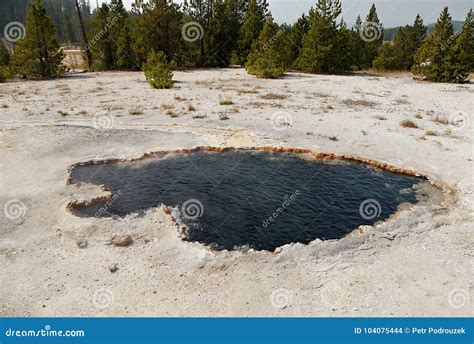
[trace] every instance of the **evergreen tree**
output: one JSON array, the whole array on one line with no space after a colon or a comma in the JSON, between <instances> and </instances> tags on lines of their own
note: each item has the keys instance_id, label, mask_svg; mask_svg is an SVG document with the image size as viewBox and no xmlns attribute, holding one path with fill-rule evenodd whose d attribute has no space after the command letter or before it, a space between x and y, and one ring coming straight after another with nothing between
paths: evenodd
<instances>
[{"instance_id":1,"label":"evergreen tree","mask_svg":"<svg viewBox=\"0 0 474 344\"><path fill-rule=\"evenodd\" d=\"M5 46L1 40L0 41L0 67L4 66L8 66L10 64L11 58L10 54L8 50Z\"/></svg>"},{"instance_id":2,"label":"evergreen tree","mask_svg":"<svg viewBox=\"0 0 474 344\"><path fill-rule=\"evenodd\" d=\"M288 49L287 53L289 57L289 64L290 66L294 65L300 53L303 46L303 38L308 31L309 27L309 21L307 16L304 13L290 29L290 32L288 38L289 43L288 45Z\"/></svg>"},{"instance_id":3,"label":"evergreen tree","mask_svg":"<svg viewBox=\"0 0 474 344\"><path fill-rule=\"evenodd\" d=\"M168 88L172 88L174 84L173 77L173 70L174 64L167 61L166 53L160 52L156 53L152 50L147 58L147 60L143 67L144 74L147 80L153 88L162 89Z\"/></svg>"},{"instance_id":4,"label":"evergreen tree","mask_svg":"<svg viewBox=\"0 0 474 344\"><path fill-rule=\"evenodd\" d=\"M378 17L378 16L375 4L372 4L368 14L360 32L359 32L364 42L363 51L361 55L361 59L360 64L362 68L367 68L372 66L373 62L377 56L379 50L383 43L383 27Z\"/></svg>"},{"instance_id":5,"label":"evergreen tree","mask_svg":"<svg viewBox=\"0 0 474 344\"><path fill-rule=\"evenodd\" d=\"M137 67L137 63L134 50L133 49L133 43L130 28L127 24L122 29L119 36L117 46L117 67L121 69L134 69Z\"/></svg>"},{"instance_id":6,"label":"evergreen tree","mask_svg":"<svg viewBox=\"0 0 474 344\"><path fill-rule=\"evenodd\" d=\"M171 57L174 59L179 59L181 55L183 42L182 35L182 22L183 16L180 10L180 6L174 3L170 0L151 0L146 3L140 0L135 0L133 7L133 12L136 19L133 24L132 36L134 44L134 49L140 66L144 62L151 51L161 51L165 53L167 57Z\"/></svg>"},{"instance_id":7,"label":"evergreen tree","mask_svg":"<svg viewBox=\"0 0 474 344\"><path fill-rule=\"evenodd\" d=\"M113 25L111 21L110 8L105 2L97 11L91 23L91 29L89 33L89 42L94 61L93 63L99 70L110 70L116 67L116 51L115 43L112 38L110 29Z\"/></svg>"},{"instance_id":8,"label":"evergreen tree","mask_svg":"<svg viewBox=\"0 0 474 344\"><path fill-rule=\"evenodd\" d=\"M110 24L110 39L112 43L115 58L114 67L124 69L131 69L136 67L136 61L135 54L133 50L133 44L131 32L129 16L123 4L123 0L112 0L110 4L110 12L108 21Z\"/></svg>"},{"instance_id":9,"label":"evergreen tree","mask_svg":"<svg viewBox=\"0 0 474 344\"><path fill-rule=\"evenodd\" d=\"M385 43L379 51L379 55L373 63L374 68L378 70L410 70L414 63L414 56L426 39L426 29L419 14L416 18L413 26L405 26L397 31L393 44L389 43Z\"/></svg>"},{"instance_id":10,"label":"evergreen tree","mask_svg":"<svg viewBox=\"0 0 474 344\"><path fill-rule=\"evenodd\" d=\"M448 8L445 7L439 17L432 34L428 36L424 45L420 48L415 57L415 63L412 69L414 74L435 82L463 82L468 76L466 70L470 69L465 65L463 65L459 57L463 53L457 42Z\"/></svg>"},{"instance_id":11,"label":"evergreen tree","mask_svg":"<svg viewBox=\"0 0 474 344\"><path fill-rule=\"evenodd\" d=\"M285 32L274 22L272 17L270 16L265 23L258 39L253 43L251 52L248 57L248 60L245 67L248 73L255 75L260 78L279 78L286 72L287 66L287 59L285 41Z\"/></svg>"},{"instance_id":12,"label":"evergreen tree","mask_svg":"<svg viewBox=\"0 0 474 344\"><path fill-rule=\"evenodd\" d=\"M472 9L471 9L468 14L454 45L452 54L454 55L462 70L474 71L474 13Z\"/></svg>"},{"instance_id":13,"label":"evergreen tree","mask_svg":"<svg viewBox=\"0 0 474 344\"><path fill-rule=\"evenodd\" d=\"M56 77L62 73L60 65L63 58L63 54L56 37L56 31L53 23L50 18L46 15L46 10L42 0L33 0L27 14L25 26L26 30L25 37L19 41L16 47L13 62L14 67L19 74L25 77L34 78L43 78Z\"/></svg>"},{"instance_id":14,"label":"evergreen tree","mask_svg":"<svg viewBox=\"0 0 474 344\"><path fill-rule=\"evenodd\" d=\"M253 43L259 36L262 30L268 15L268 5L267 0L249 0L247 11L246 11L240 33L239 46L239 59L240 64L245 64Z\"/></svg>"},{"instance_id":15,"label":"evergreen tree","mask_svg":"<svg viewBox=\"0 0 474 344\"><path fill-rule=\"evenodd\" d=\"M297 67L303 71L315 73L338 73L350 70L350 66L347 59L345 48L347 49L346 34L342 35L341 26L336 21L341 13L341 7L340 0L318 0L316 7L310 10L309 21L309 28L303 39L303 44L300 56L297 62Z\"/></svg>"}]
</instances>

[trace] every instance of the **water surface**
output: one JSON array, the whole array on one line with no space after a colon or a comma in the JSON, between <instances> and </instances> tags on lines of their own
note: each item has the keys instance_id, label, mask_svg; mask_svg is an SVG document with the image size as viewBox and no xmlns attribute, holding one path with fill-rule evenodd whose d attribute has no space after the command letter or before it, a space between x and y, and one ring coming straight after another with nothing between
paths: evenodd
<instances>
[{"instance_id":1,"label":"water surface","mask_svg":"<svg viewBox=\"0 0 474 344\"><path fill-rule=\"evenodd\" d=\"M110 201L87 206L79 206L74 210L78 216L99 217L124 216L162 205L174 208L173 214L177 221L187 228L187 239L209 245L217 249L254 248L260 250L272 250L283 245L296 242L308 243L318 238L324 240L341 238L358 226L386 219L394 212L401 203L417 203L415 188L425 179L384 171L361 163L314 159L305 154L277 153L249 150L233 150L221 153L201 151L179 154L165 154L145 160L132 162L114 162L77 166L72 170L71 179L73 183L89 183L106 186L115 194Z\"/></svg>"}]
</instances>

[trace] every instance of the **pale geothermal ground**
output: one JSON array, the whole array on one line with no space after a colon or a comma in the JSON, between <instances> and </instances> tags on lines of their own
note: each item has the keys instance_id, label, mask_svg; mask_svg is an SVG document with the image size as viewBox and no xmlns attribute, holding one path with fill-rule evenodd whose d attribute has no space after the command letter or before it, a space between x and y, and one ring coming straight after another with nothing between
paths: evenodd
<instances>
[{"instance_id":1,"label":"pale geothermal ground","mask_svg":"<svg viewBox=\"0 0 474 344\"><path fill-rule=\"evenodd\" d=\"M175 72L176 89L155 91L148 86L142 73L94 73L75 75L52 81L15 81L0 85L1 211L0 234L0 316L472 316L474 231L473 129L474 84L464 85L433 84L412 80L409 75L373 76L369 75L339 76L288 74L283 80L258 80L239 69ZM72 199L89 199L102 194L98 187L80 187L66 184L69 166L78 162L107 158L135 158L147 152L196 146L237 147L296 147L373 159L426 175L450 189L441 206L417 206L401 211L389 221L359 230L341 240L288 245L274 252L213 252L199 244L182 241L174 224L162 208L150 210L145 216L117 220L75 217L65 209ZM135 241L130 247L117 247L107 243L117 233L131 234ZM419 128L401 127L403 119L415 122ZM112 274L108 267L116 263L119 270ZM232 100L233 105L219 105L225 99Z\"/></svg>"}]
</instances>

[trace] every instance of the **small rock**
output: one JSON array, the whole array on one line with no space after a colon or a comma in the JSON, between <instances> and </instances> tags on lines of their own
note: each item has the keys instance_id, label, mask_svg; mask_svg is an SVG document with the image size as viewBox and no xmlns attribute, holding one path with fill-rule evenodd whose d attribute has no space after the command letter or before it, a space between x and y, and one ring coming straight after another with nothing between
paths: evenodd
<instances>
[{"instance_id":1,"label":"small rock","mask_svg":"<svg viewBox=\"0 0 474 344\"><path fill-rule=\"evenodd\" d=\"M76 241L76 244L79 248L84 249L88 247L88 241L85 239L80 239Z\"/></svg>"},{"instance_id":2,"label":"small rock","mask_svg":"<svg viewBox=\"0 0 474 344\"><path fill-rule=\"evenodd\" d=\"M129 246L133 244L133 240L131 236L132 235L117 235L119 236L114 236L112 239L112 244L116 246L123 247Z\"/></svg>"},{"instance_id":3,"label":"small rock","mask_svg":"<svg viewBox=\"0 0 474 344\"><path fill-rule=\"evenodd\" d=\"M119 267L118 269L118 264L114 263L115 264L110 264L108 267L109 271L113 273L116 273L114 272L118 271Z\"/></svg>"}]
</instances>

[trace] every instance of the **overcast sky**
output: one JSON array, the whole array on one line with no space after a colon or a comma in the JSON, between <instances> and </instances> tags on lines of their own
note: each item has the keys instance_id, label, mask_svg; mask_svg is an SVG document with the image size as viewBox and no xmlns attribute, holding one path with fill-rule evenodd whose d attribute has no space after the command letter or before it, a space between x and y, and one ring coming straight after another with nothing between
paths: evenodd
<instances>
[{"instance_id":1,"label":"overcast sky","mask_svg":"<svg viewBox=\"0 0 474 344\"><path fill-rule=\"evenodd\" d=\"M370 0L342 0L344 20L351 26L359 13L364 20L372 3L375 2L379 16L385 27L390 27L411 24L418 13L422 16L426 24L435 22L439 14L444 6L448 5L452 16L454 20L464 20L470 8L474 8L474 0ZM286 22L291 23L295 21L302 13L307 13L311 6L315 4L317 0L268 0L274 18L280 23ZM129 7L133 0L124 0L124 3ZM100 3L106 0L99 0ZM90 1L95 4L95 0Z\"/></svg>"}]
</instances>

